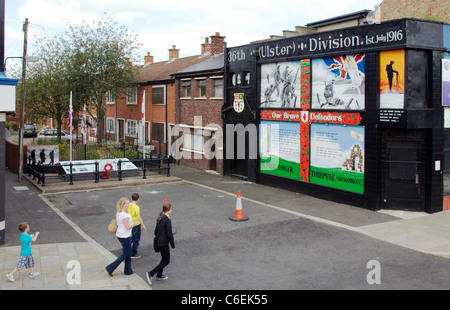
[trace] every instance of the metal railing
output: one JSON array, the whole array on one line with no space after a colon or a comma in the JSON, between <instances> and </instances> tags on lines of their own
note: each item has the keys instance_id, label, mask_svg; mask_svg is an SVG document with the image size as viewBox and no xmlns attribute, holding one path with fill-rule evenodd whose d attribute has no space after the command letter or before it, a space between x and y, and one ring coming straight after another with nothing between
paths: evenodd
<instances>
[{"instance_id":1,"label":"metal railing","mask_svg":"<svg viewBox=\"0 0 450 310\"><path fill-rule=\"evenodd\" d=\"M41 184L44 188L48 178L57 179L61 181L69 181L69 185L73 185L76 179L87 180L94 180L95 184L103 180L115 177L120 181L125 177L141 175L143 179L147 179L147 172L156 172L160 175L163 170L170 176L170 164L174 163L173 157L168 155L151 152L144 155L145 158L126 160L118 159L117 164L117 170L112 170L106 169L106 165L100 168L101 159L89 163L95 165L95 171L80 173L81 172L74 173L74 169L79 166L84 166L87 164L79 161L53 165L41 164L31 157L27 157L26 163L24 166L25 171L33 180L37 180L37 184ZM122 169L122 165L126 162L132 162L137 169Z\"/></svg>"}]
</instances>

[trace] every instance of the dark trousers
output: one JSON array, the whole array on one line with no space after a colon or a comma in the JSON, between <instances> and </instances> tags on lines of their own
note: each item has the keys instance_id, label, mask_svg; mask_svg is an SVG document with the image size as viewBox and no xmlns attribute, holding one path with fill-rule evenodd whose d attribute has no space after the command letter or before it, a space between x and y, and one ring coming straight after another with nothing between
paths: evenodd
<instances>
[{"instance_id":1,"label":"dark trousers","mask_svg":"<svg viewBox=\"0 0 450 310\"><path fill-rule=\"evenodd\" d=\"M117 238L121 244L122 248L122 254L112 263L106 267L107 272L111 275L123 260L125 265L124 268L124 274L126 275L130 275L134 272L133 271L131 267L131 238L130 237L126 238Z\"/></svg>"},{"instance_id":2,"label":"dark trousers","mask_svg":"<svg viewBox=\"0 0 450 310\"><path fill-rule=\"evenodd\" d=\"M138 225L133 227L131 237L132 248L131 251L131 256L134 256L138 254L137 252L141 237L141 224Z\"/></svg>"},{"instance_id":3,"label":"dark trousers","mask_svg":"<svg viewBox=\"0 0 450 310\"><path fill-rule=\"evenodd\" d=\"M159 277L163 275L163 270L170 262L170 251L169 246L159 246L162 258L158 266L157 266L152 270L150 271L150 275L153 276L156 274L157 277Z\"/></svg>"}]
</instances>

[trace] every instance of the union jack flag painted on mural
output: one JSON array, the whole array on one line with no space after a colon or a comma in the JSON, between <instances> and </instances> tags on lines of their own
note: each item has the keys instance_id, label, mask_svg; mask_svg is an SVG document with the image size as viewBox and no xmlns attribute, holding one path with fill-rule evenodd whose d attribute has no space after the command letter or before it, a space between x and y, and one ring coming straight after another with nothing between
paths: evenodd
<instances>
[{"instance_id":1,"label":"union jack flag painted on mural","mask_svg":"<svg viewBox=\"0 0 450 310\"><path fill-rule=\"evenodd\" d=\"M351 79L351 71L357 68L358 72L358 75L365 75L365 61L364 63L365 54L356 54L354 55L347 55L341 56L327 57L323 58L324 63L327 65L328 69L338 77L345 79Z\"/></svg>"}]
</instances>

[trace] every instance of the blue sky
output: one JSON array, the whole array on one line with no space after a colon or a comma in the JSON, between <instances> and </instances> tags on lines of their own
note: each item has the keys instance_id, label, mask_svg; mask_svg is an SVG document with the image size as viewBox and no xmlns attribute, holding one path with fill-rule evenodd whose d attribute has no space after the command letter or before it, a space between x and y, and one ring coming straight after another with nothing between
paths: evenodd
<instances>
[{"instance_id":1,"label":"blue sky","mask_svg":"<svg viewBox=\"0 0 450 310\"><path fill-rule=\"evenodd\" d=\"M38 35L51 36L63 32L67 27L68 22L75 25L84 21L89 22L100 19L105 13L116 21L138 34L138 39L142 44L142 60L149 51L155 58L155 62L168 60L168 49L175 45L180 51L180 58L200 54L200 45L204 42L204 38L213 35L217 32L225 36L228 47L243 45L255 40L265 39L272 35L281 35L283 30L295 30L295 26L303 26L308 23L365 9L373 10L383 0L257 0L232 0L222 1L178 0L164 1L142 0L6 0L5 37L5 57L21 56L23 52L23 38L22 25L27 17L30 23L29 34L29 47L34 44ZM28 54L32 54L32 47Z\"/></svg>"},{"instance_id":2,"label":"blue sky","mask_svg":"<svg viewBox=\"0 0 450 310\"><path fill-rule=\"evenodd\" d=\"M365 148L364 140L365 132L365 128L362 126L353 126L331 125L315 123L311 125L311 165L313 166L325 168L341 168L346 159L350 158L351 152L355 144L359 145L363 153ZM318 156L323 153L325 149L331 150L323 156Z\"/></svg>"}]
</instances>

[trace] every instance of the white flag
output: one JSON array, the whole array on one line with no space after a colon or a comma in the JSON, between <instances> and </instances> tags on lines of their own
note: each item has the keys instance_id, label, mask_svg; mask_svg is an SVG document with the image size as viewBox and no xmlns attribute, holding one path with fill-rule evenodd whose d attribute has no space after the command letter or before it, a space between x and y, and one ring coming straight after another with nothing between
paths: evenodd
<instances>
[{"instance_id":1,"label":"white flag","mask_svg":"<svg viewBox=\"0 0 450 310\"><path fill-rule=\"evenodd\" d=\"M72 92L70 92L70 99L68 115L68 122L67 124L70 131L72 131L73 127L73 113L72 96Z\"/></svg>"},{"instance_id":2,"label":"white flag","mask_svg":"<svg viewBox=\"0 0 450 310\"><path fill-rule=\"evenodd\" d=\"M142 102L141 109L141 114L142 134L142 141L141 139L143 146L145 143L145 91L144 89Z\"/></svg>"},{"instance_id":3,"label":"white flag","mask_svg":"<svg viewBox=\"0 0 450 310\"><path fill-rule=\"evenodd\" d=\"M145 124L145 90L144 90L142 102L141 111L141 119L143 124Z\"/></svg>"},{"instance_id":4,"label":"white flag","mask_svg":"<svg viewBox=\"0 0 450 310\"><path fill-rule=\"evenodd\" d=\"M84 104L83 112L82 116L81 125L81 132L84 136L87 132L86 127L86 104Z\"/></svg>"}]
</instances>

